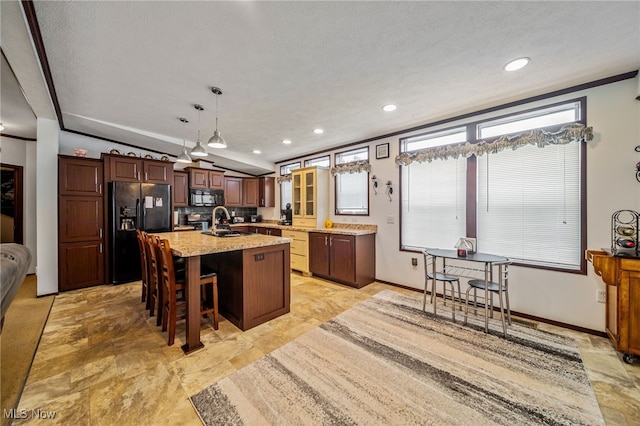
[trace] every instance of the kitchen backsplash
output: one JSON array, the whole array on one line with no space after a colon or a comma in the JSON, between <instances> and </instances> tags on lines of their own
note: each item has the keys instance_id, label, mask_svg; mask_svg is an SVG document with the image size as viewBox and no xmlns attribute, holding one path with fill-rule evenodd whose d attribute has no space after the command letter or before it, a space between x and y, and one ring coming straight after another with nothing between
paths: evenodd
<instances>
[{"instance_id":1,"label":"kitchen backsplash","mask_svg":"<svg viewBox=\"0 0 640 426\"><path fill-rule=\"evenodd\" d=\"M175 209L178 215L178 225L185 225L191 222L208 222L209 226L211 226L211 215L214 207L198 207L191 206L187 207L179 207ZM244 217L246 222L250 222L251 215L257 215L257 208L243 207L228 207L227 209L232 217ZM195 219L193 215L200 215L198 220L188 220L190 215Z\"/></svg>"}]
</instances>

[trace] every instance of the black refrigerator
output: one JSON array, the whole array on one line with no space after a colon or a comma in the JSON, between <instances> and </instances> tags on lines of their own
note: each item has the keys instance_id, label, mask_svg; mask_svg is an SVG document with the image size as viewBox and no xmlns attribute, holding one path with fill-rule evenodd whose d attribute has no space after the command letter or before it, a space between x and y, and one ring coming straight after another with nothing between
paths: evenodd
<instances>
[{"instance_id":1,"label":"black refrigerator","mask_svg":"<svg viewBox=\"0 0 640 426\"><path fill-rule=\"evenodd\" d=\"M109 187L109 217L110 221L109 238L109 281L114 284L120 284L141 279L140 256L136 233L136 228L151 233L171 231L171 194L170 185L121 182L110 182Z\"/></svg>"}]
</instances>

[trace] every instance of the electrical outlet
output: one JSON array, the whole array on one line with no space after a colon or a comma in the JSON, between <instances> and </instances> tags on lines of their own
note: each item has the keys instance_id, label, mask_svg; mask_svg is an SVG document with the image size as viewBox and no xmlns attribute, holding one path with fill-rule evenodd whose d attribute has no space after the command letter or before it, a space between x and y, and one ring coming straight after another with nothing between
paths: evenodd
<instances>
[{"instance_id":1,"label":"electrical outlet","mask_svg":"<svg viewBox=\"0 0 640 426\"><path fill-rule=\"evenodd\" d=\"M412 266L417 266L418 263L417 258L412 258L411 260Z\"/></svg>"},{"instance_id":2,"label":"electrical outlet","mask_svg":"<svg viewBox=\"0 0 640 426\"><path fill-rule=\"evenodd\" d=\"M387 224L394 224L394 216L387 216Z\"/></svg>"},{"instance_id":3,"label":"electrical outlet","mask_svg":"<svg viewBox=\"0 0 640 426\"><path fill-rule=\"evenodd\" d=\"M597 290L596 301L600 303L606 303L606 294L605 290Z\"/></svg>"}]
</instances>

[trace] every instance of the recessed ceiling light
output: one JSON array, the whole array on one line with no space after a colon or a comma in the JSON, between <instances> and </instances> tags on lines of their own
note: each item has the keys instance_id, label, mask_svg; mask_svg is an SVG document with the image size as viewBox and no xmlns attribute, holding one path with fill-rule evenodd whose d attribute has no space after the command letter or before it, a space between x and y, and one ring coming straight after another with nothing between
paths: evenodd
<instances>
[{"instance_id":1,"label":"recessed ceiling light","mask_svg":"<svg viewBox=\"0 0 640 426\"><path fill-rule=\"evenodd\" d=\"M5 127L1 122L0 124L0 131L2 131L6 128Z\"/></svg>"},{"instance_id":2,"label":"recessed ceiling light","mask_svg":"<svg viewBox=\"0 0 640 426\"><path fill-rule=\"evenodd\" d=\"M515 71L520 69L527 65L530 61L530 58L524 57L523 58L519 58L509 62L503 68L507 71Z\"/></svg>"},{"instance_id":3,"label":"recessed ceiling light","mask_svg":"<svg viewBox=\"0 0 640 426\"><path fill-rule=\"evenodd\" d=\"M256 149L254 149L253 152L255 154L260 154L261 152L260 150Z\"/></svg>"},{"instance_id":4,"label":"recessed ceiling light","mask_svg":"<svg viewBox=\"0 0 640 426\"><path fill-rule=\"evenodd\" d=\"M392 104L388 104L386 105L385 105L381 108L386 112L391 112L396 110L396 105Z\"/></svg>"},{"instance_id":5,"label":"recessed ceiling light","mask_svg":"<svg viewBox=\"0 0 640 426\"><path fill-rule=\"evenodd\" d=\"M282 139L282 143L287 145L292 143L292 141L288 139L284 139L283 141Z\"/></svg>"},{"instance_id":6,"label":"recessed ceiling light","mask_svg":"<svg viewBox=\"0 0 640 426\"><path fill-rule=\"evenodd\" d=\"M319 128L317 128L312 131L316 134L320 134L324 133L324 130Z\"/></svg>"}]
</instances>

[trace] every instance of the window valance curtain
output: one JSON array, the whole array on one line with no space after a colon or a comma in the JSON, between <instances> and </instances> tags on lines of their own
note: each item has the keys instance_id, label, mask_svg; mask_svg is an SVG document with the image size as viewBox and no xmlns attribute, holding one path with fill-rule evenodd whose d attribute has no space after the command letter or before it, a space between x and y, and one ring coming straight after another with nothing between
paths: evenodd
<instances>
[{"instance_id":1,"label":"window valance curtain","mask_svg":"<svg viewBox=\"0 0 640 426\"><path fill-rule=\"evenodd\" d=\"M370 172L371 170L371 166L368 160L361 160L363 161L358 161L342 164L337 165L330 170L332 176L335 176L336 174L353 173L357 173L365 171Z\"/></svg>"},{"instance_id":2,"label":"window valance curtain","mask_svg":"<svg viewBox=\"0 0 640 426\"><path fill-rule=\"evenodd\" d=\"M542 148L548 145L560 145L580 141L585 142L593 139L593 127L587 127L580 123L565 124L558 132L549 132L539 129L535 129L514 135L504 135L491 142L466 143L458 145L434 147L411 152L405 152L395 157L395 163L399 165L408 165L416 161L420 163L426 161L430 162L437 159L457 158L461 156L467 158L473 155L480 156L486 153L496 153L508 149L515 150L526 145L535 145Z\"/></svg>"},{"instance_id":3,"label":"window valance curtain","mask_svg":"<svg viewBox=\"0 0 640 426\"><path fill-rule=\"evenodd\" d=\"M281 184L283 182L291 181L292 179L292 175L290 174L285 174L287 175L279 176L276 178L276 182L279 184Z\"/></svg>"}]
</instances>

